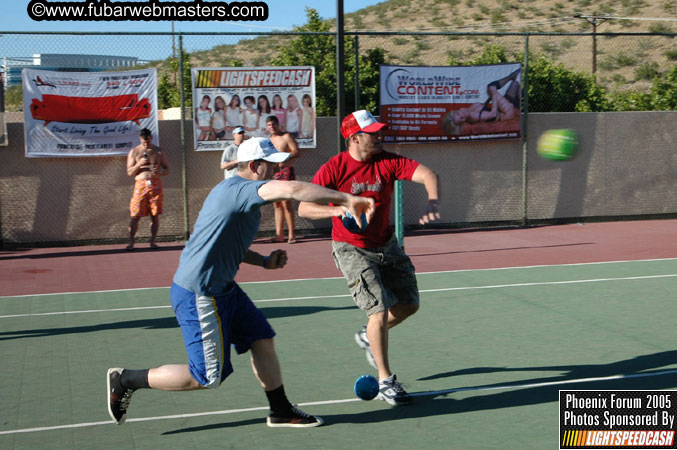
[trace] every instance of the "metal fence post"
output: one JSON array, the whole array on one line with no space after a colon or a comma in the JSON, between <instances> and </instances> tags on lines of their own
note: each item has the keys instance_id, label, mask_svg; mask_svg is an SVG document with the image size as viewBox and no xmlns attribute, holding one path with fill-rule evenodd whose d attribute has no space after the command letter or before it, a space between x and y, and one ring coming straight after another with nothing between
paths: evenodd
<instances>
[{"instance_id":1,"label":"metal fence post","mask_svg":"<svg viewBox=\"0 0 677 450\"><path fill-rule=\"evenodd\" d=\"M337 103L336 107L337 117L337 128L338 132L337 141L337 154L345 149L345 141L343 140L340 132L342 120L345 115L345 100L344 71L345 67L344 60L344 29L343 0L337 0L336 43L337 95Z\"/></svg>"},{"instance_id":2,"label":"metal fence post","mask_svg":"<svg viewBox=\"0 0 677 450\"><path fill-rule=\"evenodd\" d=\"M354 37L354 45L355 67L355 75L354 84L355 94L354 109L356 111L362 109L360 103L361 103L360 94L359 64L359 38L356 34Z\"/></svg>"},{"instance_id":3,"label":"metal fence post","mask_svg":"<svg viewBox=\"0 0 677 450\"><path fill-rule=\"evenodd\" d=\"M190 235L189 228L188 199L187 172L187 153L185 135L185 107L184 74L183 41L183 36L179 33L179 72L180 94L180 105L181 109L180 114L180 143L182 151L182 178L184 213L184 237L187 241Z\"/></svg>"},{"instance_id":4,"label":"metal fence post","mask_svg":"<svg viewBox=\"0 0 677 450\"><path fill-rule=\"evenodd\" d=\"M522 225L525 226L528 224L528 138L528 100L529 78L528 74L529 68L529 36L528 32L525 36L525 47L523 84L522 107L523 120L522 139L523 144L522 153L522 188L523 214Z\"/></svg>"}]
</instances>

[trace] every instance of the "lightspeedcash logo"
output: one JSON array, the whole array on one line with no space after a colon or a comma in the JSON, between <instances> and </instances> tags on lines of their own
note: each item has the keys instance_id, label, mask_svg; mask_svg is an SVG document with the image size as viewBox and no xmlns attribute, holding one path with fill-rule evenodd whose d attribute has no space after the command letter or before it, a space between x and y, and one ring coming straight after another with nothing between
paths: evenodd
<instances>
[{"instance_id":1,"label":"lightspeedcash logo","mask_svg":"<svg viewBox=\"0 0 677 450\"><path fill-rule=\"evenodd\" d=\"M97 0L53 2L48 0L32 0L27 7L27 13L34 21L263 21L268 19L268 3L258 1L246 2L210 2L206 3L200 0L195 0L191 2L184 2L152 0L131 2L112 2L108 0Z\"/></svg>"}]
</instances>

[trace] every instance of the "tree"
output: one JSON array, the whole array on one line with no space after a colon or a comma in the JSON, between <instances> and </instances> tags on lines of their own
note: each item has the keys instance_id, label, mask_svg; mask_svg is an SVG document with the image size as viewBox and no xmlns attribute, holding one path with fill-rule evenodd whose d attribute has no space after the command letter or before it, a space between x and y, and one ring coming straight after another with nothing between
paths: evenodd
<instances>
[{"instance_id":1,"label":"tree","mask_svg":"<svg viewBox=\"0 0 677 450\"><path fill-rule=\"evenodd\" d=\"M614 110L622 111L677 110L677 64L669 71L663 75L658 75L654 77L652 87L648 93L633 91L617 92L613 94L612 99Z\"/></svg>"},{"instance_id":2,"label":"tree","mask_svg":"<svg viewBox=\"0 0 677 450\"><path fill-rule=\"evenodd\" d=\"M175 107L180 107L180 99L179 78L178 73L180 68L178 58L172 58L169 62L169 67L170 71L177 74L176 79L176 83L172 80L167 72L162 74L158 83L158 109L165 109ZM184 81L183 85L185 100L186 108L192 108L192 92L191 69L192 67L190 54L183 50L183 67Z\"/></svg>"},{"instance_id":3,"label":"tree","mask_svg":"<svg viewBox=\"0 0 677 450\"><path fill-rule=\"evenodd\" d=\"M380 65L385 63L386 54L384 50L380 48L376 48L367 50L366 55L360 57L359 71L360 97L360 101L361 105L355 106L354 104L352 110L359 108L367 110L375 114L380 114L380 99L379 95L380 71ZM350 103L354 103L353 98Z\"/></svg>"},{"instance_id":4,"label":"tree","mask_svg":"<svg viewBox=\"0 0 677 450\"><path fill-rule=\"evenodd\" d=\"M17 86L12 86L6 89L4 95L6 110L9 111L23 111L23 88L22 84Z\"/></svg>"},{"instance_id":5,"label":"tree","mask_svg":"<svg viewBox=\"0 0 677 450\"><path fill-rule=\"evenodd\" d=\"M316 96L316 111L318 116L330 116L336 114L336 56L335 37L331 35L315 35L310 34L299 36L280 49L279 53L270 63L276 66L315 66ZM362 106L376 112L378 105L378 83L379 65L385 61L385 50L377 48L367 51L366 55L360 55L359 62L360 93ZM315 9L306 7L307 23L295 29L295 31L313 33L330 32L330 23L322 19ZM346 105L347 109L352 111L355 107L354 102L354 91L355 69L354 58L347 56L344 62L345 72L345 83ZM352 38L346 38L344 43L345 49L345 55L354 55L354 46Z\"/></svg>"},{"instance_id":6,"label":"tree","mask_svg":"<svg viewBox=\"0 0 677 450\"><path fill-rule=\"evenodd\" d=\"M592 76L567 69L561 64L557 65L544 56L530 55L530 63L528 73L529 112L609 111L610 105L604 89L598 85ZM449 56L447 62L452 65L473 65L509 63L524 60L523 54L517 53L509 53L504 46L497 44L490 44L485 46L480 54L473 59L465 62L453 56Z\"/></svg>"},{"instance_id":7,"label":"tree","mask_svg":"<svg viewBox=\"0 0 677 450\"><path fill-rule=\"evenodd\" d=\"M158 84L158 91L157 95L158 99L158 109L165 109L180 105L180 100L178 97L178 90L175 84L169 80L169 76L167 73L163 73Z\"/></svg>"},{"instance_id":8,"label":"tree","mask_svg":"<svg viewBox=\"0 0 677 450\"><path fill-rule=\"evenodd\" d=\"M531 57L528 75L529 89L529 112L580 112L607 111L611 109L611 105L607 97L605 89L597 84L593 76L567 69L561 64L555 64L549 59L543 56Z\"/></svg>"},{"instance_id":9,"label":"tree","mask_svg":"<svg viewBox=\"0 0 677 450\"><path fill-rule=\"evenodd\" d=\"M674 65L670 71L662 77L655 77L650 93L652 109L655 110L677 110L677 65Z\"/></svg>"}]
</instances>

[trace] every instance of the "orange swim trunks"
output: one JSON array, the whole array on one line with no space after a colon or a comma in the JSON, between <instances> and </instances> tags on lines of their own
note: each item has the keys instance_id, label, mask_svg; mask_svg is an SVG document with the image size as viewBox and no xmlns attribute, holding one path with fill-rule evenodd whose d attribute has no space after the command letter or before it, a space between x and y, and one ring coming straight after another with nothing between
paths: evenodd
<instances>
[{"instance_id":1,"label":"orange swim trunks","mask_svg":"<svg viewBox=\"0 0 677 450\"><path fill-rule=\"evenodd\" d=\"M135 218L147 216L150 214L154 216L162 213L162 203L163 197L161 180L158 178L150 180L136 180L133 195L130 204L130 216Z\"/></svg>"}]
</instances>

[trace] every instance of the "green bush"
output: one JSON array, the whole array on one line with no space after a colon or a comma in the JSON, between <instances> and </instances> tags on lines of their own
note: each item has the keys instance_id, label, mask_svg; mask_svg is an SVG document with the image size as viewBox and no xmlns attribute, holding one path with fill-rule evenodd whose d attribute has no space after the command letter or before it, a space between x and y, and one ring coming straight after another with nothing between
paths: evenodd
<instances>
[{"instance_id":1,"label":"green bush","mask_svg":"<svg viewBox=\"0 0 677 450\"><path fill-rule=\"evenodd\" d=\"M649 31L653 33L672 33L672 30L670 26L664 23L654 23L649 26Z\"/></svg>"},{"instance_id":2,"label":"green bush","mask_svg":"<svg viewBox=\"0 0 677 450\"><path fill-rule=\"evenodd\" d=\"M619 67L624 67L633 66L637 64L637 60L634 56L628 55L624 53L621 53L614 58Z\"/></svg>"},{"instance_id":3,"label":"green bush","mask_svg":"<svg viewBox=\"0 0 677 450\"><path fill-rule=\"evenodd\" d=\"M659 67L658 63L654 62L648 62L643 64L635 70L635 81L644 80L652 80L659 75Z\"/></svg>"}]
</instances>

